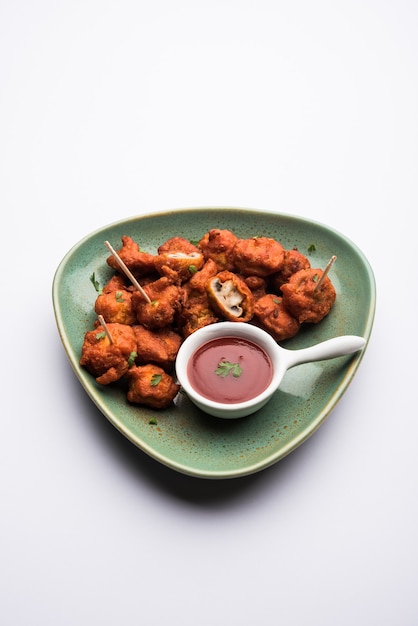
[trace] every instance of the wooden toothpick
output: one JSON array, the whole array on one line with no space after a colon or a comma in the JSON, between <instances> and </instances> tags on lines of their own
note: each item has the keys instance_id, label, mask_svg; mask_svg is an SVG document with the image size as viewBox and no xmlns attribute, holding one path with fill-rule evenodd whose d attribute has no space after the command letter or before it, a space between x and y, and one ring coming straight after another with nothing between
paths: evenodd
<instances>
[{"instance_id":1,"label":"wooden toothpick","mask_svg":"<svg viewBox=\"0 0 418 626\"><path fill-rule=\"evenodd\" d=\"M126 265L108 241L104 241L105 245L109 250L122 270L136 288L142 295L147 302L151 304L151 300L144 290L130 271Z\"/></svg>"},{"instance_id":2,"label":"wooden toothpick","mask_svg":"<svg viewBox=\"0 0 418 626\"><path fill-rule=\"evenodd\" d=\"M337 258L334 254L329 261L317 284L316 285L314 291L317 291L327 275Z\"/></svg>"},{"instance_id":3,"label":"wooden toothpick","mask_svg":"<svg viewBox=\"0 0 418 626\"><path fill-rule=\"evenodd\" d=\"M102 315L98 315L98 319L106 334L108 338L110 343L113 344L113 339L108 327Z\"/></svg>"}]
</instances>

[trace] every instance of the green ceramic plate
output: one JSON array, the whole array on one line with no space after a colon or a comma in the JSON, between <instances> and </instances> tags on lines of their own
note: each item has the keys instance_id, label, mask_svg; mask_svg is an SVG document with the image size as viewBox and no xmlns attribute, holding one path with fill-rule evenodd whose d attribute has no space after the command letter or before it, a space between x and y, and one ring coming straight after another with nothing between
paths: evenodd
<instances>
[{"instance_id":1,"label":"green ceramic plate","mask_svg":"<svg viewBox=\"0 0 418 626\"><path fill-rule=\"evenodd\" d=\"M337 300L330 314L319 324L304 327L296 337L286 342L286 348L301 348L341 334L357 334L369 339L375 313L375 283L372 270L362 252L342 235L326 226L293 216L246 209L222 208L197 208L171 211L131 218L105 227L90 234L71 249L59 265L53 281L53 303L57 325L63 345L73 368L86 392L108 420L124 435L144 452L163 464L181 473L204 478L233 478L257 472L277 462L307 440L325 420L349 385L358 368L364 352L351 356L299 366L288 371L281 386L267 406L252 416L236 420L224 420L203 414L183 394L179 394L172 408L159 412L146 408L128 405L124 390L116 385L104 387L97 384L92 376L78 365L85 332L92 328L95 317L93 306L97 295L90 280L93 271L102 286L112 273L105 262L109 254L103 242L107 239L117 250L122 235L128 234L138 242L143 250L154 253L159 245L174 235L196 240L212 228L230 229L241 237L266 235L278 239L287 249L295 246L309 258L313 267L324 268L331 256L336 253L337 258L330 275L337 292ZM151 418L156 418L157 424L150 423Z\"/></svg>"}]
</instances>

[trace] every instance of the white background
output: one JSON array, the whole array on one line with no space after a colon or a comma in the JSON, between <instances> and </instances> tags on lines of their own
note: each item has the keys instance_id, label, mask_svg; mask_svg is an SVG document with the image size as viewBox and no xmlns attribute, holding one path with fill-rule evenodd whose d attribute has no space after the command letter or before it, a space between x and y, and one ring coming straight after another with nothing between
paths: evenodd
<instances>
[{"instance_id":1,"label":"white background","mask_svg":"<svg viewBox=\"0 0 418 626\"><path fill-rule=\"evenodd\" d=\"M137 0L0 0L0 192L3 276L1 292L0 579L0 620L5 626L173 625L417 626L418 524L417 297L417 235L413 221L418 204L418 4L413 0L294 1L276 0L145 1ZM79 385L62 348L54 320L51 293L53 275L64 254L85 235L109 223L139 214L193 206L239 206L293 214L325 223L353 240L369 259L376 276L378 299L373 335L355 380L324 425L301 447L272 468L244 479L212 481L186 477L157 464L121 436L92 404Z\"/></svg>"}]
</instances>

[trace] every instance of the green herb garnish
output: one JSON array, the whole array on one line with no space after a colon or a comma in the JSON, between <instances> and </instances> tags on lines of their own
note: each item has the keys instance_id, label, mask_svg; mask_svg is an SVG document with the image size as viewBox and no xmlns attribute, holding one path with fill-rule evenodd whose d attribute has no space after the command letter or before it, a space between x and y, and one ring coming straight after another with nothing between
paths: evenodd
<instances>
[{"instance_id":1,"label":"green herb garnish","mask_svg":"<svg viewBox=\"0 0 418 626\"><path fill-rule=\"evenodd\" d=\"M116 301L120 303L124 302L123 293L122 291L116 291L115 298L116 296Z\"/></svg>"},{"instance_id":2,"label":"green herb garnish","mask_svg":"<svg viewBox=\"0 0 418 626\"><path fill-rule=\"evenodd\" d=\"M156 386L161 382L162 378L162 374L153 374L150 384L152 386Z\"/></svg>"},{"instance_id":3,"label":"green herb garnish","mask_svg":"<svg viewBox=\"0 0 418 626\"><path fill-rule=\"evenodd\" d=\"M196 265L189 265L188 269L191 274L195 274L197 272L197 268Z\"/></svg>"},{"instance_id":4,"label":"green herb garnish","mask_svg":"<svg viewBox=\"0 0 418 626\"><path fill-rule=\"evenodd\" d=\"M100 285L98 281L95 276L95 275L94 271L90 277L90 280L93 285L95 289L98 293L101 293Z\"/></svg>"},{"instance_id":5,"label":"green herb garnish","mask_svg":"<svg viewBox=\"0 0 418 626\"><path fill-rule=\"evenodd\" d=\"M98 340L102 339L106 337L106 333L103 331L96 334L96 339Z\"/></svg>"},{"instance_id":6,"label":"green herb garnish","mask_svg":"<svg viewBox=\"0 0 418 626\"><path fill-rule=\"evenodd\" d=\"M220 361L217 368L214 373L219 376L224 378L231 373L234 378L240 377L243 371L239 363L232 363L228 361Z\"/></svg>"},{"instance_id":7,"label":"green herb garnish","mask_svg":"<svg viewBox=\"0 0 418 626\"><path fill-rule=\"evenodd\" d=\"M313 244L311 244L308 248L308 253L312 253L316 251L316 246Z\"/></svg>"},{"instance_id":8,"label":"green herb garnish","mask_svg":"<svg viewBox=\"0 0 418 626\"><path fill-rule=\"evenodd\" d=\"M136 351L132 351L134 352L131 352L129 357L128 360L128 366L131 367L134 365L135 361L136 357L137 359L138 354Z\"/></svg>"},{"instance_id":9,"label":"green herb garnish","mask_svg":"<svg viewBox=\"0 0 418 626\"><path fill-rule=\"evenodd\" d=\"M316 282L314 283L318 282L319 276L318 278L318 274L314 274L314 276L312 278L313 282Z\"/></svg>"},{"instance_id":10,"label":"green herb garnish","mask_svg":"<svg viewBox=\"0 0 418 626\"><path fill-rule=\"evenodd\" d=\"M157 425L158 423L157 419L155 417L151 417L149 420L149 424L152 425Z\"/></svg>"}]
</instances>

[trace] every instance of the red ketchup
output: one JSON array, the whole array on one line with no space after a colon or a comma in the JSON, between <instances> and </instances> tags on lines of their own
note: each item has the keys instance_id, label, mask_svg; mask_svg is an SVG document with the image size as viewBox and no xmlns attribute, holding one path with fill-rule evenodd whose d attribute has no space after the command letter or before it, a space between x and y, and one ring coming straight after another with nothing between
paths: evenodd
<instances>
[{"instance_id":1,"label":"red ketchup","mask_svg":"<svg viewBox=\"0 0 418 626\"><path fill-rule=\"evenodd\" d=\"M188 364L187 373L191 386L201 395L213 401L228 404L245 402L255 397L265 390L272 380L273 370L271 359L266 352L252 341L240 337L226 336L207 341L192 354Z\"/></svg>"}]
</instances>

